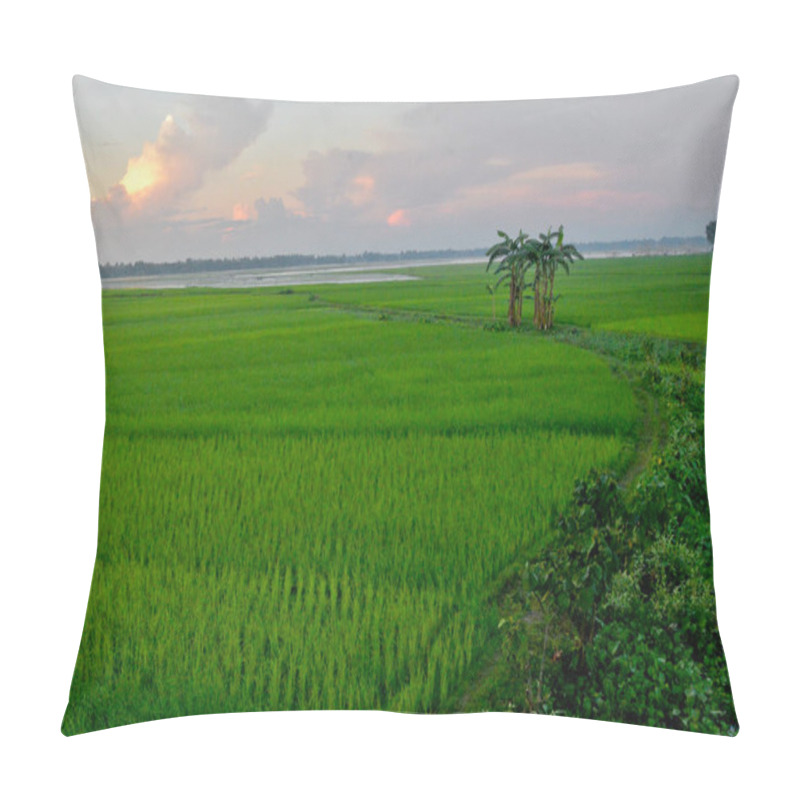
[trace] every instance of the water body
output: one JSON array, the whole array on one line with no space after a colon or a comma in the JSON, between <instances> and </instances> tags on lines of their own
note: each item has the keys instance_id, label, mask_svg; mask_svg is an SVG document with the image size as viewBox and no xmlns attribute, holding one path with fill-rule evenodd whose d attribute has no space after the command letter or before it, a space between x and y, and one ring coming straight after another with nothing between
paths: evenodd
<instances>
[{"instance_id":1,"label":"water body","mask_svg":"<svg viewBox=\"0 0 800 800\"><path fill-rule=\"evenodd\" d=\"M431 265L429 261L403 263L359 265L319 265L282 269L271 269L265 268L221 270L192 273L164 274L144 276L132 276L102 279L103 289L123 289L127 288L150 289L209 288L246 288L328 284L374 283L419 280L418 276L396 271Z\"/></svg>"},{"instance_id":2,"label":"water body","mask_svg":"<svg viewBox=\"0 0 800 800\"><path fill-rule=\"evenodd\" d=\"M103 289L250 288L312 285L319 284L341 284L395 282L419 280L419 276L407 273L415 268L439 265L487 263L485 258L464 258L456 259L346 265L339 264L302 266L289 268L263 268L220 270L190 273L178 273L101 279ZM584 258L604 258L627 257L639 255L671 255L704 252L698 249L688 248L659 249L651 250L585 251Z\"/></svg>"}]
</instances>

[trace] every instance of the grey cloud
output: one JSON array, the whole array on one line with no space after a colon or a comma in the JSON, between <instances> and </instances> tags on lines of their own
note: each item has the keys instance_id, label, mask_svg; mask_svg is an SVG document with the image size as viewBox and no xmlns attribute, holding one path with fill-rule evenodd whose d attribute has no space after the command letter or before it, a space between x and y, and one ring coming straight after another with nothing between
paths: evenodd
<instances>
[{"instance_id":1,"label":"grey cloud","mask_svg":"<svg viewBox=\"0 0 800 800\"><path fill-rule=\"evenodd\" d=\"M495 213L524 212L533 214L564 202L569 192L577 206L568 213L575 219L588 218L592 191L599 207L593 211L597 221L606 216L599 198L605 197L608 207L628 214L628 235L636 234L635 222L648 215L640 204L651 204L649 211L671 223L682 216L684 228L696 224L686 218L685 209L694 209L698 220L716 213L730 109L735 94L736 78L725 78L681 88L633 95L536 101L431 104L405 107L396 125L379 135L383 148L378 152L333 150L315 154L306 161L305 184L295 193L313 215L335 209L352 221L377 218L399 208L441 218L441 209L467 195L485 191L486 212L481 219L490 227ZM520 196L517 202L494 201L491 188L528 175L532 193L548 194L538 204L535 196ZM357 206L347 199L354 180L365 173L375 180L371 206ZM598 176L577 187L573 178L575 164L593 164ZM564 179L546 178L544 167L563 167ZM598 234L598 225L585 224L584 228Z\"/></svg>"},{"instance_id":2,"label":"grey cloud","mask_svg":"<svg viewBox=\"0 0 800 800\"><path fill-rule=\"evenodd\" d=\"M258 223L262 225L267 225L284 224L291 217L281 198L271 198L267 201L262 197L255 201L255 206Z\"/></svg>"},{"instance_id":3,"label":"grey cloud","mask_svg":"<svg viewBox=\"0 0 800 800\"><path fill-rule=\"evenodd\" d=\"M273 102L219 97L192 97L184 106L185 125L190 146L189 151L198 171L222 168L231 162L265 130L274 107Z\"/></svg>"},{"instance_id":4,"label":"grey cloud","mask_svg":"<svg viewBox=\"0 0 800 800\"><path fill-rule=\"evenodd\" d=\"M160 207L163 203L177 199L202 186L208 173L222 168L233 162L265 129L272 110L272 104L264 102L223 98L193 97L181 103L176 112L165 119L154 142L146 144L140 158L153 161L161 171L160 179L147 199L146 206Z\"/></svg>"},{"instance_id":5,"label":"grey cloud","mask_svg":"<svg viewBox=\"0 0 800 800\"><path fill-rule=\"evenodd\" d=\"M128 165L151 177L153 181L137 192L136 180L126 187L125 183L130 171L102 198L91 203L100 262L154 258L174 257L191 244L206 238L186 231L169 218L184 212L182 202L188 195L202 187L209 173L228 166L265 130L273 108L273 103L237 99L176 95L172 112L165 117L154 139L145 143L140 153L134 154ZM150 248L148 244L151 240L162 244Z\"/></svg>"},{"instance_id":6,"label":"grey cloud","mask_svg":"<svg viewBox=\"0 0 800 800\"><path fill-rule=\"evenodd\" d=\"M346 211L352 210L356 204L354 197L357 186L355 182L363 171L369 171L378 158L374 155L366 152L335 148L323 153L315 151L309 154L303 165L305 184L293 192L294 196L302 202L309 213L324 219L337 215L342 209Z\"/></svg>"},{"instance_id":7,"label":"grey cloud","mask_svg":"<svg viewBox=\"0 0 800 800\"><path fill-rule=\"evenodd\" d=\"M254 101L158 95L155 105L173 115L170 122L163 115L159 137L150 136L150 154L172 178L134 204L120 185L93 208L101 261L298 252L318 253L479 246L493 238L496 227L534 229L564 223L572 241L700 233L716 213L731 106L736 93L737 79L726 78L672 90L614 97L479 103L397 104L369 117L386 123L356 148L336 146L308 153L303 164L303 181L292 193L305 213L293 213L280 198L240 197L255 216L171 225L170 217L186 214L190 193L202 186L210 172L226 168L266 129L274 104ZM320 125L329 117L338 131L363 125L363 109L349 103L320 106Z\"/></svg>"}]
</instances>

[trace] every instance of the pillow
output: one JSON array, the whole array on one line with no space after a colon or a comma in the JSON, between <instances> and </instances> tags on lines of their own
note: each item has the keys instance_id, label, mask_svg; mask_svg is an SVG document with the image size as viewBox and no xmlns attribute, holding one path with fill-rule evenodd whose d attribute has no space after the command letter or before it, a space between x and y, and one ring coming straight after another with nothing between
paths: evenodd
<instances>
[{"instance_id":1,"label":"pillow","mask_svg":"<svg viewBox=\"0 0 800 800\"><path fill-rule=\"evenodd\" d=\"M704 370L710 272L723 165L737 77L629 96L509 102L349 103L276 102L142 91L75 77L74 97L89 182L101 280L106 371L106 409L97 554L88 608L62 730L67 735L181 715L280 709L373 709L426 713L511 711L580 717L729 735L739 730L716 619L704 450Z\"/></svg>"}]
</instances>

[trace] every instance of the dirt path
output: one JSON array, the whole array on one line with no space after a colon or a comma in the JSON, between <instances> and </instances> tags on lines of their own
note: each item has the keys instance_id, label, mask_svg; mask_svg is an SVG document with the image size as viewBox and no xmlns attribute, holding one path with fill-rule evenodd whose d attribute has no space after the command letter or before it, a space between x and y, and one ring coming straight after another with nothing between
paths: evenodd
<instances>
[{"instance_id":1,"label":"dirt path","mask_svg":"<svg viewBox=\"0 0 800 800\"><path fill-rule=\"evenodd\" d=\"M623 491L627 491L635 485L635 481L645 470L658 448L662 443L664 432L664 422L660 415L660 410L658 398L651 394L642 392L641 396L644 407L644 414L642 422L642 431L637 441L634 458L626 471L619 481L619 486Z\"/></svg>"},{"instance_id":2,"label":"dirt path","mask_svg":"<svg viewBox=\"0 0 800 800\"><path fill-rule=\"evenodd\" d=\"M644 472L663 441L665 425L660 413L660 406L658 397L642 389L635 389L638 398L643 410L641 431L637 439L633 459L619 481L619 487L624 492L628 492L636 485L636 481ZM503 666L501 661L502 655L499 644L492 648L488 649L481 660L474 677L466 687L456 703L455 710L461 713L478 710L472 707L476 697L481 694L483 689L496 680ZM632 382L632 377L621 362L605 356L606 360L620 372L621 376ZM531 627L541 624L541 614L536 611L530 611L524 618L524 623ZM502 608L506 599L515 589L510 586L503 590L495 601Z\"/></svg>"},{"instance_id":3,"label":"dirt path","mask_svg":"<svg viewBox=\"0 0 800 800\"><path fill-rule=\"evenodd\" d=\"M643 474L663 440L665 425L660 413L658 397L634 385L634 376L628 365L612 356L593 350L598 356L606 361L614 372L622 379L631 383L643 411L641 430L637 438L632 459L625 472L619 480L619 487L625 493L633 488L638 477ZM387 309L335 302L314 296L315 301L330 308L351 314L413 322L426 321L472 327L483 327L486 321L482 318L468 317L403 309ZM501 648L497 645L489 648L478 661L472 678L457 700L453 710L460 713L479 710L471 706L484 688L495 680L503 666ZM509 583L494 600L501 608L516 589ZM526 625L535 626L541 623L541 616L538 612L532 611L523 618ZM578 342L561 338L556 340L570 345L592 350Z\"/></svg>"},{"instance_id":4,"label":"dirt path","mask_svg":"<svg viewBox=\"0 0 800 800\"><path fill-rule=\"evenodd\" d=\"M659 412L658 398L648 393L642 391L639 395L644 410L641 432L637 440L634 456L628 468L619 481L619 487L624 492L631 490L635 485L637 479L645 470L662 442L664 430L664 424ZM487 650L480 662L476 673L455 704L455 711L462 713L478 710L472 707L477 696L496 679L498 672L502 669L500 645ZM526 625L532 627L541 624L541 614L533 609L522 619ZM495 601L501 607L505 604L504 599L516 590L512 587L507 587Z\"/></svg>"}]
</instances>

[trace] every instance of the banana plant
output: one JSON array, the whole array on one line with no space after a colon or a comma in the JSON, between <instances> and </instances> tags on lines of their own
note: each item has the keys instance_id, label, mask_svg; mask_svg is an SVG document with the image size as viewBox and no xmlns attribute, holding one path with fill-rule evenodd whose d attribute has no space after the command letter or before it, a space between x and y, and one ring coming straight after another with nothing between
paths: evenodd
<instances>
[{"instance_id":1,"label":"banana plant","mask_svg":"<svg viewBox=\"0 0 800 800\"><path fill-rule=\"evenodd\" d=\"M490 258L486 268L487 272L493 269L493 273L497 278L493 291L497 291L501 286L507 283L509 288L508 322L511 327L516 327L521 323L524 292L526 285L526 274L532 263L529 257L529 248L525 247L529 240L529 236L521 231L515 239L499 229L497 233L501 240L489 249L486 254Z\"/></svg>"},{"instance_id":2,"label":"banana plant","mask_svg":"<svg viewBox=\"0 0 800 800\"><path fill-rule=\"evenodd\" d=\"M555 277L558 270L562 269L569 275L570 265L576 260L584 260L582 255L572 244L564 244L564 230L562 224L557 231L548 230L546 234L539 234L539 256L541 268L541 286L538 281L535 287L534 325L541 330L548 330L553 326L555 301L554 292Z\"/></svg>"}]
</instances>

